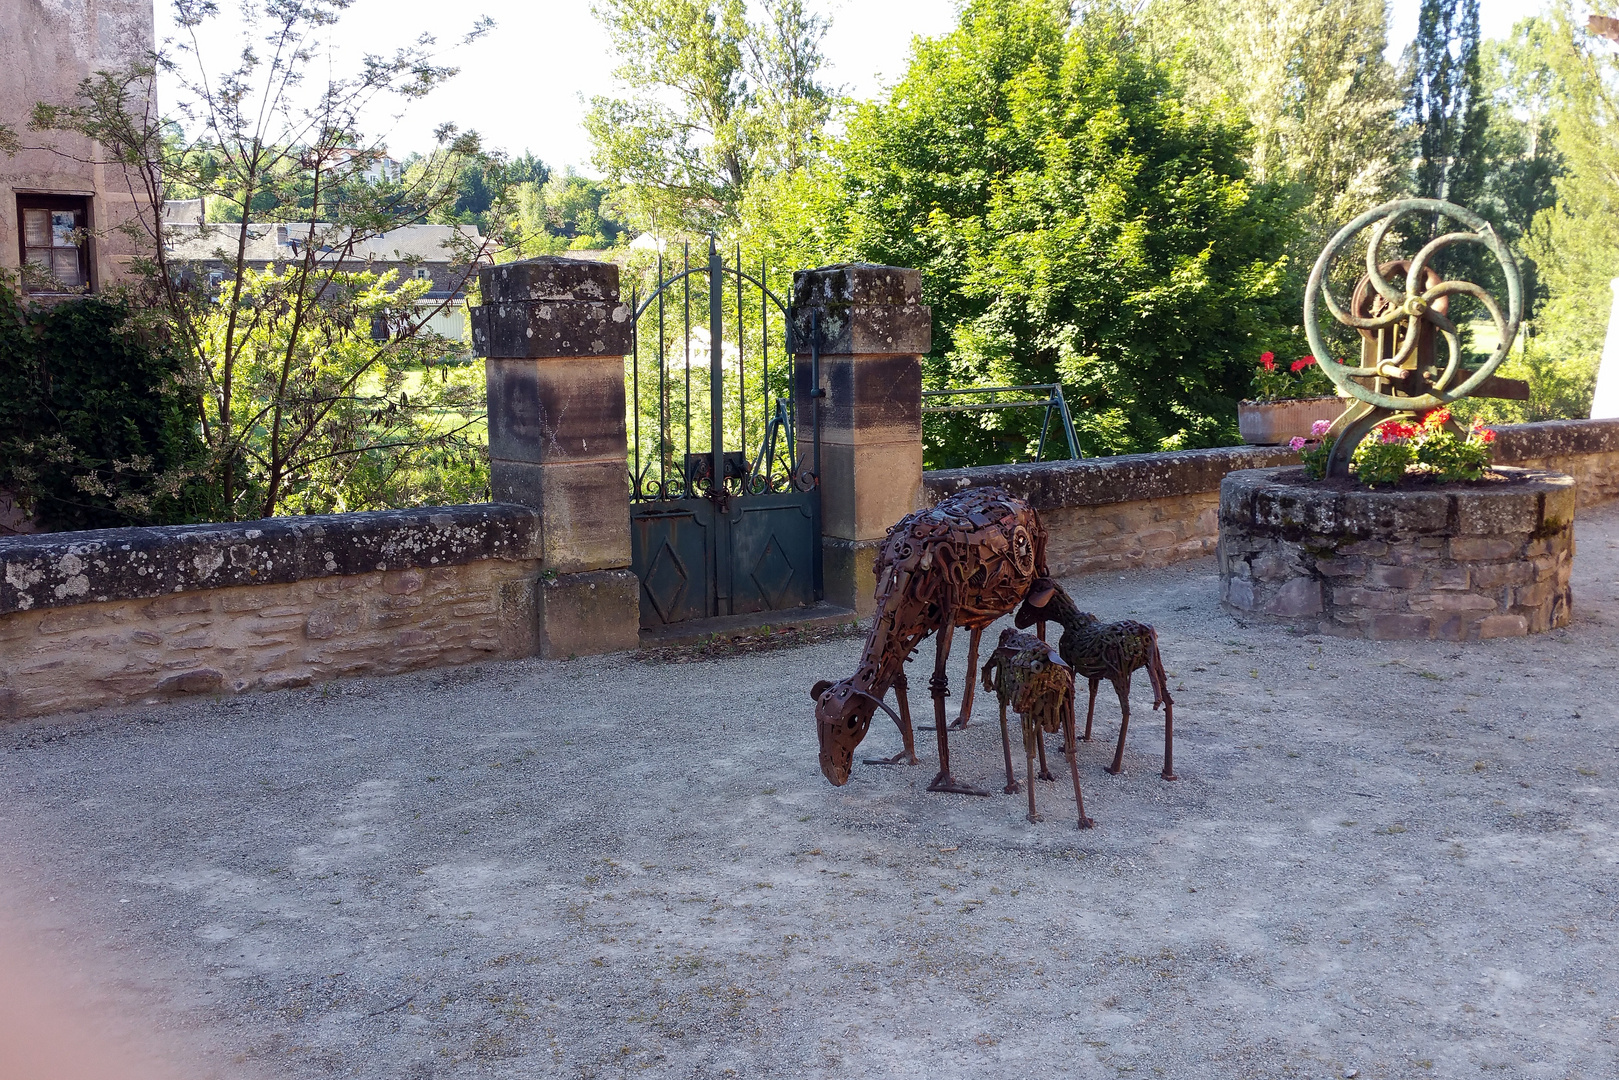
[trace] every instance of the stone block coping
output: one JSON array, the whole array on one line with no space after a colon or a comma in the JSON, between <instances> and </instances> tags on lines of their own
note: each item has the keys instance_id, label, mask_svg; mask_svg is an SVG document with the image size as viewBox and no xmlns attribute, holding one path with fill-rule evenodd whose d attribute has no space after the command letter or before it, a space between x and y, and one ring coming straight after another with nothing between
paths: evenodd
<instances>
[{"instance_id":1,"label":"stone block coping","mask_svg":"<svg viewBox=\"0 0 1619 1080\"><path fill-rule=\"evenodd\" d=\"M493 503L403 510L272 518L238 523L99 530L0 538L0 614L245 585L289 583L307 579L392 570L458 565L485 559L527 560L540 558L540 518L533 509L518 505Z\"/></svg>"}]
</instances>

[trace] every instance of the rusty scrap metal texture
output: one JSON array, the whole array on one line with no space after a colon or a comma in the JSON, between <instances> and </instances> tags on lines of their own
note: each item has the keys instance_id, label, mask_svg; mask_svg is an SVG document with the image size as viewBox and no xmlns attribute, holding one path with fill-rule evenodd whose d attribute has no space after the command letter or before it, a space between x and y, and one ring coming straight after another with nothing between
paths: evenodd
<instances>
[{"instance_id":1,"label":"rusty scrap metal texture","mask_svg":"<svg viewBox=\"0 0 1619 1080\"><path fill-rule=\"evenodd\" d=\"M1073 784L1080 830L1095 823L1085 815L1077 765L1074 708L1074 672L1050 645L1034 636L1007 627L984 666L982 676L985 689L996 692L1000 708L1000 723L1007 782L1003 790L1010 795L1019 791L1014 777L1006 713L1009 706L1020 715L1025 759L1029 822L1041 820L1036 808L1034 760L1037 752L1040 760L1039 780L1055 780L1046 763L1044 733L1062 731Z\"/></svg>"},{"instance_id":2,"label":"rusty scrap metal texture","mask_svg":"<svg viewBox=\"0 0 1619 1080\"><path fill-rule=\"evenodd\" d=\"M1169 693L1154 628L1132 620L1103 624L1094 615L1080 611L1059 583L1044 577L1031 586L1028 598L1013 618L1019 628L1050 620L1064 627L1057 649L1062 659L1089 682L1089 700L1084 741L1091 739L1096 695L1100 681L1105 678L1113 684L1121 705L1121 724L1114 759L1107 771L1116 775L1122 770L1122 757L1130 717L1129 696L1132 672L1145 667L1153 689L1155 712L1162 703L1165 715L1163 768L1161 774L1166 781L1179 779L1173 770L1173 700Z\"/></svg>"},{"instance_id":3,"label":"rusty scrap metal texture","mask_svg":"<svg viewBox=\"0 0 1619 1080\"><path fill-rule=\"evenodd\" d=\"M936 662L929 685L933 699L940 768L929 790L981 795L989 793L957 781L951 774L945 713L946 667L956 626L972 631L968 672L976 672L978 647L983 628L1012 610L1025 596L1033 579L1046 576L1046 532L1031 506L1000 489L981 486L948 497L930 509L908 515L889 530L875 561L877 611L855 675L835 683L820 681L813 687L822 771L835 786L847 783L855 749L864 738L878 706L893 717L904 739L902 752L877 764L917 763L903 665L926 636L936 634ZM974 680L969 674L961 715L954 726L964 726L970 713ZM889 688L896 690L897 714L882 701Z\"/></svg>"}]
</instances>

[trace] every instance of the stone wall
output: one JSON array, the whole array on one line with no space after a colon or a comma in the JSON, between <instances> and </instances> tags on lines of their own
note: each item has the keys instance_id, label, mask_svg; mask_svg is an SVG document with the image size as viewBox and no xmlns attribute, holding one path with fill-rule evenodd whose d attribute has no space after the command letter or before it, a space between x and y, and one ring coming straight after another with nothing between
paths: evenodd
<instances>
[{"instance_id":1,"label":"stone wall","mask_svg":"<svg viewBox=\"0 0 1619 1080\"><path fill-rule=\"evenodd\" d=\"M930 504L949 493L973 486L996 485L1032 502L1051 534L1047 560L1053 573L1071 575L1116 569L1160 567L1184 559L1214 554L1218 541L1219 487L1227 472L1297 464L1297 454L1286 447L1233 447L1181 452L925 472L926 499ZM1495 458L1497 464L1562 472L1575 477L1581 506L1619 497L1619 420L1570 420L1498 427Z\"/></svg>"},{"instance_id":2,"label":"stone wall","mask_svg":"<svg viewBox=\"0 0 1619 1080\"><path fill-rule=\"evenodd\" d=\"M270 520L222 526L109 530L0 539L0 718L17 718L187 694L272 689L359 674L380 674L480 660L523 657L542 651L537 612L546 602L537 516L525 507L490 505Z\"/></svg>"}]
</instances>

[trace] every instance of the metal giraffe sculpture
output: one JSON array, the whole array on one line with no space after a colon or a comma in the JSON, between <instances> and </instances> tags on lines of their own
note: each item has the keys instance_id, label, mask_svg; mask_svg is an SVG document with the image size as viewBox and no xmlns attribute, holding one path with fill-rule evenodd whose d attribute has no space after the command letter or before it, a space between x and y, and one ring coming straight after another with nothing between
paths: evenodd
<instances>
[{"instance_id":1,"label":"metal giraffe sculpture","mask_svg":"<svg viewBox=\"0 0 1619 1080\"><path fill-rule=\"evenodd\" d=\"M974 488L948 497L932 508L909 515L890 529L875 561L877 610L855 675L835 683L822 680L813 687L822 771L835 786L847 783L855 750L867 733L872 716L880 706L893 717L903 738L902 752L871 764L917 763L903 665L926 636L936 634L936 662L929 686L933 697L940 766L928 790L984 795L989 793L959 782L951 775L945 713L946 667L956 626L972 630L969 688L976 673L977 649L983 628L1015 608L1036 578L1046 576L1046 533L1032 508L998 488ZM882 700L893 686L900 712L896 715Z\"/></svg>"},{"instance_id":2,"label":"metal giraffe sculpture","mask_svg":"<svg viewBox=\"0 0 1619 1080\"><path fill-rule=\"evenodd\" d=\"M1114 759L1107 771L1116 775L1122 770L1122 757L1130 717L1129 698L1131 675L1136 669L1145 668L1152 686L1154 711L1162 704L1165 714L1163 780L1178 780L1173 768L1173 704L1153 627L1130 620L1102 625L1095 615L1081 611L1057 582L1044 577L1032 584L1027 599L1013 619L1019 629L1043 621L1055 621L1064 628L1057 648L1061 657L1078 676L1089 680L1089 701L1084 741L1090 741L1097 688L1103 677L1112 682L1121 705L1121 726Z\"/></svg>"}]
</instances>

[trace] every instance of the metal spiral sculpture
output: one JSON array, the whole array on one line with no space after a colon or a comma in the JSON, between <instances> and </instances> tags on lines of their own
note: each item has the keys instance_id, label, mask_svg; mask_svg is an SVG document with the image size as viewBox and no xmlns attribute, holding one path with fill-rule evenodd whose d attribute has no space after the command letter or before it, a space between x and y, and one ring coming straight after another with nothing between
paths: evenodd
<instances>
[{"instance_id":1,"label":"metal spiral sculpture","mask_svg":"<svg viewBox=\"0 0 1619 1080\"><path fill-rule=\"evenodd\" d=\"M1488 221L1462 207L1436 199L1402 199L1371 209L1344 226L1323 250L1309 277L1304 304L1304 326L1313 355L1343 396L1353 399L1325 435L1334 441L1326 469L1329 476L1346 476L1355 448L1376 426L1395 416L1421 414L1483 391L1512 346L1522 318L1523 302L1520 274L1510 250ZM1470 281L1442 279L1429 263L1445 248L1466 243L1485 245L1500 265L1508 288L1506 315L1487 290ZM1479 368L1463 368L1456 325L1447 317L1450 296L1458 294L1476 297L1492 315L1501 339L1493 354ZM1384 240L1399 222L1414 213L1448 218L1470 230L1445 233L1426 243L1413 258L1379 261ZM1327 284L1334 261L1368 226L1372 230L1367 249L1367 272L1356 287L1348 310L1338 304ZM1357 367L1334 360L1317 323L1321 301L1339 323L1357 329L1363 337L1362 359ZM1436 354L1435 332L1444 337L1449 355L1441 370Z\"/></svg>"}]
</instances>

